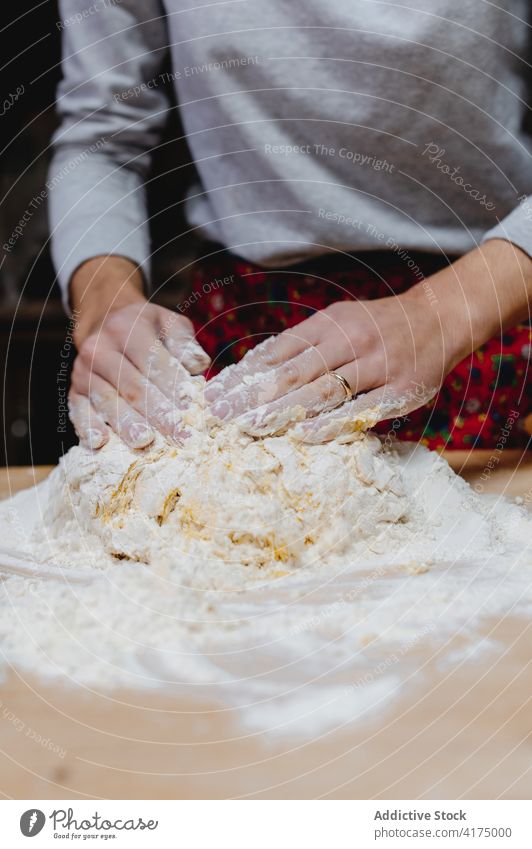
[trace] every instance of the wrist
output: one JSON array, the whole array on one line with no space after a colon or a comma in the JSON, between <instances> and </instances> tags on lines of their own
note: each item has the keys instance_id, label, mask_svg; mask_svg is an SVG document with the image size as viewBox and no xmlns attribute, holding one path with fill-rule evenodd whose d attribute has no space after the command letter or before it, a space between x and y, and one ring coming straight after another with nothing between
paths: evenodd
<instances>
[{"instance_id":1,"label":"wrist","mask_svg":"<svg viewBox=\"0 0 532 849\"><path fill-rule=\"evenodd\" d=\"M146 301L143 291L144 287L143 279L137 267L129 260L116 256L95 257L82 264L75 272L70 282L69 293L71 306L75 312L77 325L74 335L77 346L100 326L106 316L115 311L136 302L142 303Z\"/></svg>"},{"instance_id":2,"label":"wrist","mask_svg":"<svg viewBox=\"0 0 532 849\"><path fill-rule=\"evenodd\" d=\"M414 287L406 293L406 297L415 301L432 314L438 326L437 332L443 335L446 348L446 359L451 368L491 338L503 332L528 317L532 295L532 261L529 256L511 242L497 239L488 241Z\"/></svg>"},{"instance_id":3,"label":"wrist","mask_svg":"<svg viewBox=\"0 0 532 849\"><path fill-rule=\"evenodd\" d=\"M446 374L471 351L470 343L471 333L467 313L461 300L447 275L454 273L446 268L412 287L400 296L408 314L412 316L412 329L417 338L424 339L429 350L437 343L442 359L443 370Z\"/></svg>"}]
</instances>

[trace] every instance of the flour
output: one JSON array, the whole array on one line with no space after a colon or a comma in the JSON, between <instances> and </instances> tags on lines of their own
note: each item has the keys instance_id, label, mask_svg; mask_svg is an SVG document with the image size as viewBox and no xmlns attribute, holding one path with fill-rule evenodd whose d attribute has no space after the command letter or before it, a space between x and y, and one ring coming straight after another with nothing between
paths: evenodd
<instances>
[{"instance_id":1,"label":"flour","mask_svg":"<svg viewBox=\"0 0 532 849\"><path fill-rule=\"evenodd\" d=\"M54 564L63 570L59 581L10 575L0 584L0 638L5 661L21 669L59 677L97 689L164 687L182 697L193 695L237 709L239 718L255 728L303 735L364 718L399 692L405 680L413 681L427 658L453 636L453 662L474 653L483 619L530 607L532 596L531 520L523 508L502 499L480 498L437 454L407 443L386 449L375 435L355 430L325 445L303 444L287 432L258 440L244 435L235 423L221 425L205 414L202 377L191 379L186 424L190 434L180 447L159 438L145 452L132 452L115 437L99 453L76 447L69 452L44 483L0 505L1 538L42 565ZM68 579L85 569L93 578L86 586Z\"/></svg>"}]
</instances>

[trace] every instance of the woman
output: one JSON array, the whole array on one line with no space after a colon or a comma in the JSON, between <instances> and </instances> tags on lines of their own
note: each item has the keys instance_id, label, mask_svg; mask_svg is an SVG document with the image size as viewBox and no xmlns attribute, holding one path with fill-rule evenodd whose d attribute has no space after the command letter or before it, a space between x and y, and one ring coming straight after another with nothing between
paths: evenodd
<instances>
[{"instance_id":1,"label":"woman","mask_svg":"<svg viewBox=\"0 0 532 849\"><path fill-rule=\"evenodd\" d=\"M63 0L59 25L64 35L64 77L57 100L63 122L54 139L56 151L49 179L54 256L61 286L78 319L76 358L70 400L71 415L82 441L96 448L107 440L110 427L134 448L150 444L154 428L180 439L187 376L207 369L208 361L193 332L219 369L262 341L251 355L210 382L205 394L213 413L226 420L238 416L244 429L260 435L297 419L296 436L313 440L330 438L342 427L408 413L400 435L453 446L496 444L510 412L517 423L506 444L525 444L522 423L529 410L529 305L532 288L532 175L528 129L529 11L525 0L452 2L436 0L428 10L370 0L335 0L331 3L240 0L193 6L178 0L164 3L123 0L86 14L84 0ZM199 180L186 197L189 225L205 238L205 248L194 269L194 289L173 314L146 301L150 253L143 188L168 109L167 88L173 85ZM173 70L162 71L169 52Z\"/></svg>"}]
</instances>

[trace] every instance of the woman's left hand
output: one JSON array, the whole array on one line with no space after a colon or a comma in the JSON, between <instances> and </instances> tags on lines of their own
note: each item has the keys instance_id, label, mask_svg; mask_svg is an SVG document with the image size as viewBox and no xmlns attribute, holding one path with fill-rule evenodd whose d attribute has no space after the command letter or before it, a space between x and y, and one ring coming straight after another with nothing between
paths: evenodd
<instances>
[{"instance_id":1,"label":"woman's left hand","mask_svg":"<svg viewBox=\"0 0 532 849\"><path fill-rule=\"evenodd\" d=\"M425 403L436 393L445 377L460 357L460 332L456 321L443 320L437 300L429 297L428 291L418 287L405 294L372 301L337 302L276 337L270 337L246 354L239 363L224 370L207 385L206 398L212 413L224 421L237 418L242 430L256 436L274 433L294 422L319 417L295 428L294 434L306 441L322 441L333 438L346 426L351 429L408 412ZM345 385L335 374L344 378L350 389L349 400Z\"/></svg>"}]
</instances>

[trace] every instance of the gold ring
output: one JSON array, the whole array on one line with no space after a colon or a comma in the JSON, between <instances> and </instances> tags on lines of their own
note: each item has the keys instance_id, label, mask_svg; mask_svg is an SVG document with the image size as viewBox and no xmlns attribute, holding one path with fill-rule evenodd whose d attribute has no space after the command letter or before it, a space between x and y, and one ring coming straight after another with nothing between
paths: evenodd
<instances>
[{"instance_id":1,"label":"gold ring","mask_svg":"<svg viewBox=\"0 0 532 849\"><path fill-rule=\"evenodd\" d=\"M343 388L345 393L344 403L352 398L353 394L349 383L345 377L337 372L331 370L330 375L337 379Z\"/></svg>"}]
</instances>

